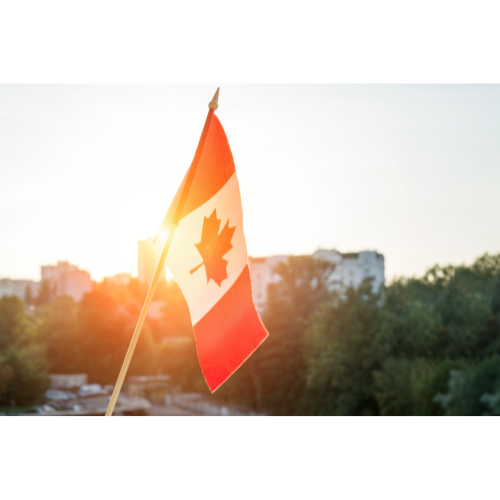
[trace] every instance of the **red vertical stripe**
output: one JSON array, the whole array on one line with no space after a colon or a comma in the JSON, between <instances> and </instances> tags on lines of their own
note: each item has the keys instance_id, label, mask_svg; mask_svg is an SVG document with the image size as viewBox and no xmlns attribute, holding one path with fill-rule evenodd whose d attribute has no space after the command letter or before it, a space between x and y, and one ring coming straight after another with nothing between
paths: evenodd
<instances>
[{"instance_id":1,"label":"red vertical stripe","mask_svg":"<svg viewBox=\"0 0 500 500\"><path fill-rule=\"evenodd\" d=\"M209 388L213 392L236 371L268 335L259 317L253 302L249 269L247 265L233 285L208 313L194 326L195 337L200 365Z\"/></svg>"}]
</instances>

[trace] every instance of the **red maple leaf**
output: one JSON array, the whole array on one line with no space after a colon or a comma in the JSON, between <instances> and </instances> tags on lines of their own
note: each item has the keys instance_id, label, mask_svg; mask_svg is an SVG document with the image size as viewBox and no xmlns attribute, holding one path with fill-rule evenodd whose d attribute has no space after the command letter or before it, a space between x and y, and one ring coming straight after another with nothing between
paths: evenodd
<instances>
[{"instance_id":1,"label":"red maple leaf","mask_svg":"<svg viewBox=\"0 0 500 500\"><path fill-rule=\"evenodd\" d=\"M204 262L190 271L191 275L197 270L204 265L208 283L211 279L220 287L223 280L228 279L226 267L228 262L223 257L227 252L233 248L231 242L235 229L235 227L229 227L229 219L219 235L219 230L221 219L217 218L215 209L209 218L204 217L202 230L201 241L195 245Z\"/></svg>"}]
</instances>

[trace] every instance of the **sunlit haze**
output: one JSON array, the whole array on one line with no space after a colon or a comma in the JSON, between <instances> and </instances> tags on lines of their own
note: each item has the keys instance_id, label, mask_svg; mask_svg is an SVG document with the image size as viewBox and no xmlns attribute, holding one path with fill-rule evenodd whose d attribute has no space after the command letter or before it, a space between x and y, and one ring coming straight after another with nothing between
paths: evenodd
<instances>
[{"instance_id":1,"label":"sunlit haze","mask_svg":"<svg viewBox=\"0 0 500 500\"><path fill-rule=\"evenodd\" d=\"M375 250L385 255L386 277L421 274L431 265L470 262L485 252L500 253L500 86L460 85L397 86L332 85L328 86L247 86L221 85L218 114L231 146L241 189L248 253L253 256L311 253L320 247L346 251ZM0 96L0 277L40 279L40 266L66 260L90 272L94 281L120 272L137 273L137 241L155 235L174 194L193 157L210 102L217 85L193 86L160 85L64 86L1 85Z\"/></svg>"}]
</instances>

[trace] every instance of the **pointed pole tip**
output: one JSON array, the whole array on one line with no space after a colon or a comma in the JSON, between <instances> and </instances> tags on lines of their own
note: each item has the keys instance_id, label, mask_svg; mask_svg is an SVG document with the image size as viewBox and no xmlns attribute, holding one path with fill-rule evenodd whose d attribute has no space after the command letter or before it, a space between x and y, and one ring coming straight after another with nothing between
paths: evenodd
<instances>
[{"instance_id":1,"label":"pointed pole tip","mask_svg":"<svg viewBox=\"0 0 500 500\"><path fill-rule=\"evenodd\" d=\"M209 108L216 110L218 107L218 102L220 87L218 87L216 92L212 100L209 104Z\"/></svg>"}]
</instances>

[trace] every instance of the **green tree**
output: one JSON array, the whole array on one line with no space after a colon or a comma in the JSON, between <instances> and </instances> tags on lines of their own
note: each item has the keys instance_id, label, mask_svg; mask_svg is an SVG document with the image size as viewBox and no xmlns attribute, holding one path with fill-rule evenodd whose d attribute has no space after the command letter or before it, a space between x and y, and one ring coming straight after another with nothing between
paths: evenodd
<instances>
[{"instance_id":1,"label":"green tree","mask_svg":"<svg viewBox=\"0 0 500 500\"><path fill-rule=\"evenodd\" d=\"M402 359L389 358L383 364L381 370L374 373L376 397L381 415L426 415L429 410L430 402L426 390L435 370L433 362L423 358L411 359L402 358Z\"/></svg>"},{"instance_id":2,"label":"green tree","mask_svg":"<svg viewBox=\"0 0 500 500\"><path fill-rule=\"evenodd\" d=\"M210 392L204 379L198 361L194 338L192 335L183 337L171 338L167 338L159 345L158 362L164 372L171 376L173 384L181 386L183 390L188 392L192 391L209 394Z\"/></svg>"},{"instance_id":3,"label":"green tree","mask_svg":"<svg viewBox=\"0 0 500 500\"><path fill-rule=\"evenodd\" d=\"M56 286L47 280L43 280L41 284L39 292L35 301L35 305L44 305L49 303L55 297L56 291Z\"/></svg>"},{"instance_id":4,"label":"green tree","mask_svg":"<svg viewBox=\"0 0 500 500\"><path fill-rule=\"evenodd\" d=\"M22 406L35 404L40 402L47 387L47 365L44 346L38 343L29 343L31 344L10 347L5 353L4 362L11 367L12 375L7 388L4 394L4 398L8 401Z\"/></svg>"},{"instance_id":5,"label":"green tree","mask_svg":"<svg viewBox=\"0 0 500 500\"><path fill-rule=\"evenodd\" d=\"M104 384L115 384L135 327L136 318L132 317L118 305L112 297L102 291L94 290L83 297L77 309L76 318L76 328L72 337L74 345L78 346L79 352L72 370L88 374L89 381ZM157 369L157 346L153 339L148 325L146 324L140 336L130 368L130 374L148 374L155 373Z\"/></svg>"},{"instance_id":6,"label":"green tree","mask_svg":"<svg viewBox=\"0 0 500 500\"><path fill-rule=\"evenodd\" d=\"M88 374L89 381L104 384L111 384L115 383L132 334L128 321L125 317L118 315L118 304L108 295L99 291L92 291L84 296L79 305L77 315L77 330L74 337L81 351L81 356L76 367L77 371Z\"/></svg>"},{"instance_id":7,"label":"green tree","mask_svg":"<svg viewBox=\"0 0 500 500\"><path fill-rule=\"evenodd\" d=\"M306 411L303 401L306 371L305 342L304 336L307 325L319 304L333 300L328 280L334 268L334 264L309 257L290 257L287 262L278 264L275 270L280 279L268 287L268 303L262 319L269 333L269 337L259 348L216 394L231 402L246 404L269 413L282 415L301 414Z\"/></svg>"},{"instance_id":8,"label":"green tree","mask_svg":"<svg viewBox=\"0 0 500 500\"><path fill-rule=\"evenodd\" d=\"M400 279L386 287L378 298L364 285L355 291L350 289L339 302L322 308L309 329L308 380L306 395L313 413L326 414L365 414L372 413L408 415L413 414L481 414L487 411L486 400L495 393L496 375L493 359L500 353L500 256L484 255L471 266L435 266L420 279ZM453 391L442 386L450 383L453 378ZM438 401L451 401L445 409ZM455 377L465 369L463 377Z\"/></svg>"},{"instance_id":9,"label":"green tree","mask_svg":"<svg viewBox=\"0 0 500 500\"><path fill-rule=\"evenodd\" d=\"M307 390L306 396L311 413L321 415L372 415L378 413L373 372L379 369L390 351L390 344L381 333L383 316L380 304L380 294L372 292L372 282L366 279L357 290L348 289L344 297L335 304L324 305L318 312L308 330L308 343Z\"/></svg>"},{"instance_id":10,"label":"green tree","mask_svg":"<svg viewBox=\"0 0 500 500\"><path fill-rule=\"evenodd\" d=\"M85 354L82 348L81 342L82 338L78 334L78 304L71 298L67 296L62 296L57 298L48 304L37 308L36 313L37 325L40 338L46 348L48 362L48 366L50 373L76 373L84 364L83 358Z\"/></svg>"},{"instance_id":11,"label":"green tree","mask_svg":"<svg viewBox=\"0 0 500 500\"><path fill-rule=\"evenodd\" d=\"M12 367L4 363L3 357L0 357L0 401L2 400L8 388L8 384L12 377Z\"/></svg>"},{"instance_id":12,"label":"green tree","mask_svg":"<svg viewBox=\"0 0 500 500\"><path fill-rule=\"evenodd\" d=\"M418 415L441 416L446 414L446 411L442 404L443 396L445 400L449 399L450 379L452 373L459 373L467 368L470 362L463 359L444 359L435 363L433 373L424 380L419 396L420 396L419 407Z\"/></svg>"},{"instance_id":13,"label":"green tree","mask_svg":"<svg viewBox=\"0 0 500 500\"><path fill-rule=\"evenodd\" d=\"M0 301L0 396L7 404L14 402L19 405L27 405L35 403L41 399L47 383L47 371L44 345L39 340L36 325L26 317L24 303L17 297L3 296Z\"/></svg>"},{"instance_id":14,"label":"green tree","mask_svg":"<svg viewBox=\"0 0 500 500\"><path fill-rule=\"evenodd\" d=\"M25 293L24 300L27 305L33 305L34 301L34 299L30 285L29 284L26 288Z\"/></svg>"},{"instance_id":15,"label":"green tree","mask_svg":"<svg viewBox=\"0 0 500 500\"><path fill-rule=\"evenodd\" d=\"M500 391L500 356L494 355L470 366L467 370L462 371L454 384L450 386L449 402L444 405L446 410L446 415L460 415L467 416L491 414L491 409L488 404L488 398L484 396L492 395Z\"/></svg>"},{"instance_id":16,"label":"green tree","mask_svg":"<svg viewBox=\"0 0 500 500\"><path fill-rule=\"evenodd\" d=\"M30 335L29 324L25 315L24 304L18 297L12 296L4 296L0 298L0 352L5 349L25 338Z\"/></svg>"}]
</instances>

